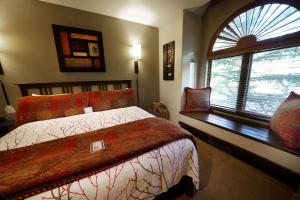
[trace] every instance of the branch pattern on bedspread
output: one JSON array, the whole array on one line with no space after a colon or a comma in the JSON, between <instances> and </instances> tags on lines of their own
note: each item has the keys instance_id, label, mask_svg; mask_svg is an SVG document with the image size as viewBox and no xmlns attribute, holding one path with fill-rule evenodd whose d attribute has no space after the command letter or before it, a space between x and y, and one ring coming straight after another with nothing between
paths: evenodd
<instances>
[{"instance_id":1,"label":"branch pattern on bedspread","mask_svg":"<svg viewBox=\"0 0 300 200\"><path fill-rule=\"evenodd\" d=\"M137 107L133 106L134 107L129 107L105 111L86 114L78 115L67 117L41 121L33 122L26 124L20 126L5 136L0 138L0 151L22 147L47 141L88 132L117 125L151 117L154 116Z\"/></svg>"},{"instance_id":2,"label":"branch pattern on bedspread","mask_svg":"<svg viewBox=\"0 0 300 200\"><path fill-rule=\"evenodd\" d=\"M169 188L178 183L183 175L193 177L194 183L197 188L199 183L198 170L198 166L194 164L198 159L191 141L187 139L183 139L172 143L133 159L89 177L80 180L51 190L32 197L31 199L59 200L62 199L79 199L94 200L98 199L109 200L117 200L152 199ZM180 157L174 155L177 153L180 154Z\"/></svg>"},{"instance_id":3,"label":"branch pattern on bedspread","mask_svg":"<svg viewBox=\"0 0 300 200\"><path fill-rule=\"evenodd\" d=\"M147 199L152 199L159 194L166 191L171 187L179 182L183 175L191 176L197 189L199 184L199 171L197 151L192 141L188 139L181 139L158 148L115 166L90 176L39 194L30 197L27 199L74 199L113 199ZM153 117L152 115L136 107L129 107L120 109L88 114L37 122L26 124L19 127L4 137L0 138L0 150L12 149L69 136L83 133L132 121ZM39 129L43 129L42 133L35 131Z\"/></svg>"}]
</instances>

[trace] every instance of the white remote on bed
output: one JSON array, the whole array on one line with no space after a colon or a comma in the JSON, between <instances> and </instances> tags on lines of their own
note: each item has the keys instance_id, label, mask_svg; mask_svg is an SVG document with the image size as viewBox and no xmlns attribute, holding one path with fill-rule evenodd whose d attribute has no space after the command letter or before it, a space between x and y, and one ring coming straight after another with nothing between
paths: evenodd
<instances>
[{"instance_id":1,"label":"white remote on bed","mask_svg":"<svg viewBox=\"0 0 300 200\"><path fill-rule=\"evenodd\" d=\"M98 140L100 141L96 141L92 143L91 142L90 148L90 152L92 153L100 151L105 150L105 148L104 141L102 140Z\"/></svg>"},{"instance_id":2,"label":"white remote on bed","mask_svg":"<svg viewBox=\"0 0 300 200\"><path fill-rule=\"evenodd\" d=\"M85 107L84 109L84 113L87 114L88 113L92 113L93 112L93 108L91 107Z\"/></svg>"}]
</instances>

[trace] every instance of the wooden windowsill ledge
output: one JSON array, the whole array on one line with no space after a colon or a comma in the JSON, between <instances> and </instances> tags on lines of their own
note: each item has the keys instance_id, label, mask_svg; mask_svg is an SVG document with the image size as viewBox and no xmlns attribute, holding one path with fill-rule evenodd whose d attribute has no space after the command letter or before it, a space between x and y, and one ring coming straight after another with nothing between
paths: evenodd
<instances>
[{"instance_id":1,"label":"wooden windowsill ledge","mask_svg":"<svg viewBox=\"0 0 300 200\"><path fill-rule=\"evenodd\" d=\"M246 121L223 115L218 113L210 112L185 112L181 111L180 114L187 116L192 118L218 127L239 135L256 141L282 150L295 155L300 156L300 149L294 149L288 148L278 136L270 130L264 125Z\"/></svg>"}]
</instances>

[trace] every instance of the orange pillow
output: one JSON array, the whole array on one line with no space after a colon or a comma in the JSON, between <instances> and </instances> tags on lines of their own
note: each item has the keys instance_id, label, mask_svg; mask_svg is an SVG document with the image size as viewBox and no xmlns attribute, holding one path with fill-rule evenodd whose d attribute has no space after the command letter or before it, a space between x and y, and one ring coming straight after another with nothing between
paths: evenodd
<instances>
[{"instance_id":1,"label":"orange pillow","mask_svg":"<svg viewBox=\"0 0 300 200\"><path fill-rule=\"evenodd\" d=\"M66 117L69 116L77 115L82 114L84 113L83 108L69 108L65 110L64 113L64 114Z\"/></svg>"},{"instance_id":2,"label":"orange pillow","mask_svg":"<svg viewBox=\"0 0 300 200\"><path fill-rule=\"evenodd\" d=\"M54 118L51 112L49 111L42 111L40 112L36 112L36 120L40 121L41 120L45 120Z\"/></svg>"},{"instance_id":3,"label":"orange pillow","mask_svg":"<svg viewBox=\"0 0 300 200\"><path fill-rule=\"evenodd\" d=\"M16 124L19 125L30 122L35 121L61 117L65 117L65 110L71 108L82 108L88 106L88 97L89 99L88 93L78 93L74 94L61 95L47 96L28 96L20 98L17 102L16 119Z\"/></svg>"},{"instance_id":4,"label":"orange pillow","mask_svg":"<svg viewBox=\"0 0 300 200\"><path fill-rule=\"evenodd\" d=\"M118 90L106 91L100 91L90 92L89 95L89 106L93 107L94 112L95 111L100 111L119 108L133 106L137 106L137 98L135 92L135 90L131 88L127 89Z\"/></svg>"}]
</instances>

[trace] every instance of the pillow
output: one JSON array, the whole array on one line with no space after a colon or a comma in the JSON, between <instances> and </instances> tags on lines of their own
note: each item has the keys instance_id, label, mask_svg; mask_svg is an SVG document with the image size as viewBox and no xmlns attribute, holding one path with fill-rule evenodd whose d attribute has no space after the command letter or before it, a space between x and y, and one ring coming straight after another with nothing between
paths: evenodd
<instances>
[{"instance_id":1,"label":"pillow","mask_svg":"<svg viewBox=\"0 0 300 200\"><path fill-rule=\"evenodd\" d=\"M186 87L184 88L185 96L185 100L184 111L187 112L202 111L206 111L206 112L210 110L210 97L211 89L210 87L195 89Z\"/></svg>"},{"instance_id":2,"label":"pillow","mask_svg":"<svg viewBox=\"0 0 300 200\"><path fill-rule=\"evenodd\" d=\"M39 112L36 112L35 114L36 120L40 121L41 120L45 120L54 118L53 114L51 113L53 112L47 111L43 111Z\"/></svg>"},{"instance_id":3,"label":"pillow","mask_svg":"<svg viewBox=\"0 0 300 200\"><path fill-rule=\"evenodd\" d=\"M78 108L69 108L65 110L64 111L64 116L68 117L69 116L77 115L85 113L84 112L84 108L82 107Z\"/></svg>"},{"instance_id":4,"label":"pillow","mask_svg":"<svg viewBox=\"0 0 300 200\"><path fill-rule=\"evenodd\" d=\"M137 98L135 92L135 90L131 88L127 89L118 90L104 91L98 91L90 92L89 95L89 106L91 106L95 112L100 111L119 108L133 106L137 106Z\"/></svg>"},{"instance_id":5,"label":"pillow","mask_svg":"<svg viewBox=\"0 0 300 200\"><path fill-rule=\"evenodd\" d=\"M31 96L54 96L67 95L71 93L56 94L48 95L44 95L32 93Z\"/></svg>"},{"instance_id":6,"label":"pillow","mask_svg":"<svg viewBox=\"0 0 300 200\"><path fill-rule=\"evenodd\" d=\"M273 132L277 134L280 138L282 138L284 142L288 147L293 148L300 148L300 95L293 92L290 93L290 94L284 102L278 107L273 116L271 120L269 125Z\"/></svg>"},{"instance_id":7,"label":"pillow","mask_svg":"<svg viewBox=\"0 0 300 200\"><path fill-rule=\"evenodd\" d=\"M16 120L16 125L20 125L26 123L39 120L43 120L55 118L64 117L65 115L65 110L71 108L82 108L88 106L88 93L78 93L74 94L61 95L49 96L28 96L18 99L17 103Z\"/></svg>"}]
</instances>

